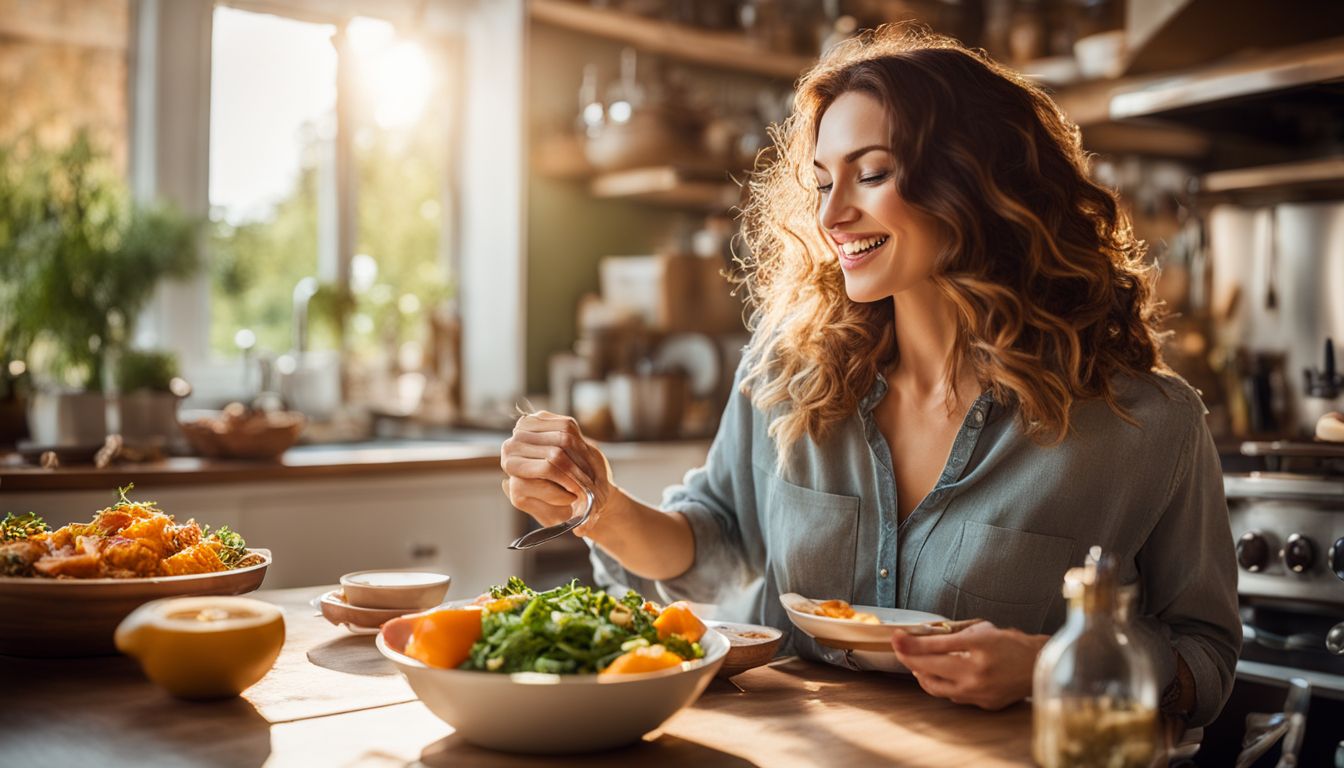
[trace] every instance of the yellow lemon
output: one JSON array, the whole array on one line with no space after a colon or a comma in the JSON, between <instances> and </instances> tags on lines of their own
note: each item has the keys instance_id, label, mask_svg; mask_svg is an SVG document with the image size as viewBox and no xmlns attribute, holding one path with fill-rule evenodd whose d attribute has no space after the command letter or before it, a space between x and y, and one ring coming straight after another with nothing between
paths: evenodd
<instances>
[{"instance_id":1,"label":"yellow lemon","mask_svg":"<svg viewBox=\"0 0 1344 768\"><path fill-rule=\"evenodd\" d=\"M117 628L114 638L118 650L137 659L148 678L179 698L194 699L222 698L236 695L262 678L272 667L284 642L285 630L282 611L276 606L262 601L239 597L205 596L156 600L142 605L125 618Z\"/></svg>"}]
</instances>

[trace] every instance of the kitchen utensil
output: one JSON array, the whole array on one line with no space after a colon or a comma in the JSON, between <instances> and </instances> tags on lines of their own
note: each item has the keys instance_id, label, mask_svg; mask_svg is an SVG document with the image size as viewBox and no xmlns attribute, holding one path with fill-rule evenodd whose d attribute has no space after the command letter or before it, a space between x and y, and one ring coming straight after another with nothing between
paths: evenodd
<instances>
[{"instance_id":1,"label":"kitchen utensil","mask_svg":"<svg viewBox=\"0 0 1344 768\"><path fill-rule=\"evenodd\" d=\"M585 508L582 514L564 522L531 531L522 535L508 545L508 549L521 550L529 549L558 537L585 523L589 518L595 502L595 495L591 489L584 489L586 498Z\"/></svg>"},{"instance_id":2,"label":"kitchen utensil","mask_svg":"<svg viewBox=\"0 0 1344 768\"><path fill-rule=\"evenodd\" d=\"M729 652L728 640L711 628L699 641L705 653L704 658L655 672L623 675L517 673L511 674L430 667L404 654L405 638L382 632L375 641L380 652L397 666L422 703L466 741L490 749L540 754L568 754L609 749L635 742L695 700L708 685Z\"/></svg>"}]
</instances>

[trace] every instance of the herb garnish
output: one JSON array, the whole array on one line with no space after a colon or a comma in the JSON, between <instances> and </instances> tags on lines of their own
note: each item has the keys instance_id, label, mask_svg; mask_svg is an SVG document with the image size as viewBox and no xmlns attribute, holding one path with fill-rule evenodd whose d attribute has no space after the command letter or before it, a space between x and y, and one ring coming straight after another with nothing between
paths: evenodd
<instances>
[{"instance_id":1,"label":"herb garnish","mask_svg":"<svg viewBox=\"0 0 1344 768\"><path fill-rule=\"evenodd\" d=\"M0 542L6 542L24 540L49 530L48 525L41 517L32 512L21 515L7 513L0 523Z\"/></svg>"}]
</instances>

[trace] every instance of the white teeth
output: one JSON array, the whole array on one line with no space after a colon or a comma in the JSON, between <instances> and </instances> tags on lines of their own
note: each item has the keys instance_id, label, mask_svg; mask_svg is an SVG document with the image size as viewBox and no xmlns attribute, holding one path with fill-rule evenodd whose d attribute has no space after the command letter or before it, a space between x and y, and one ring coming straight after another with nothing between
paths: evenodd
<instances>
[{"instance_id":1,"label":"white teeth","mask_svg":"<svg viewBox=\"0 0 1344 768\"><path fill-rule=\"evenodd\" d=\"M887 240L887 236L879 236L843 243L839 245L841 251L847 255L854 255L871 249L882 244Z\"/></svg>"}]
</instances>

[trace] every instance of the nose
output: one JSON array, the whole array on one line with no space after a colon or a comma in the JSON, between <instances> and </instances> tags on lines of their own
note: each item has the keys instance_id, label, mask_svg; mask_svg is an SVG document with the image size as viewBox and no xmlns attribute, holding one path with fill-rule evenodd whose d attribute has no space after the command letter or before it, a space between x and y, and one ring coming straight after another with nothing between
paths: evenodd
<instances>
[{"instance_id":1,"label":"nose","mask_svg":"<svg viewBox=\"0 0 1344 768\"><path fill-rule=\"evenodd\" d=\"M829 230L858 219L858 210L849 202L847 193L840 184L835 184L829 195L823 196L818 213L821 228Z\"/></svg>"}]
</instances>

